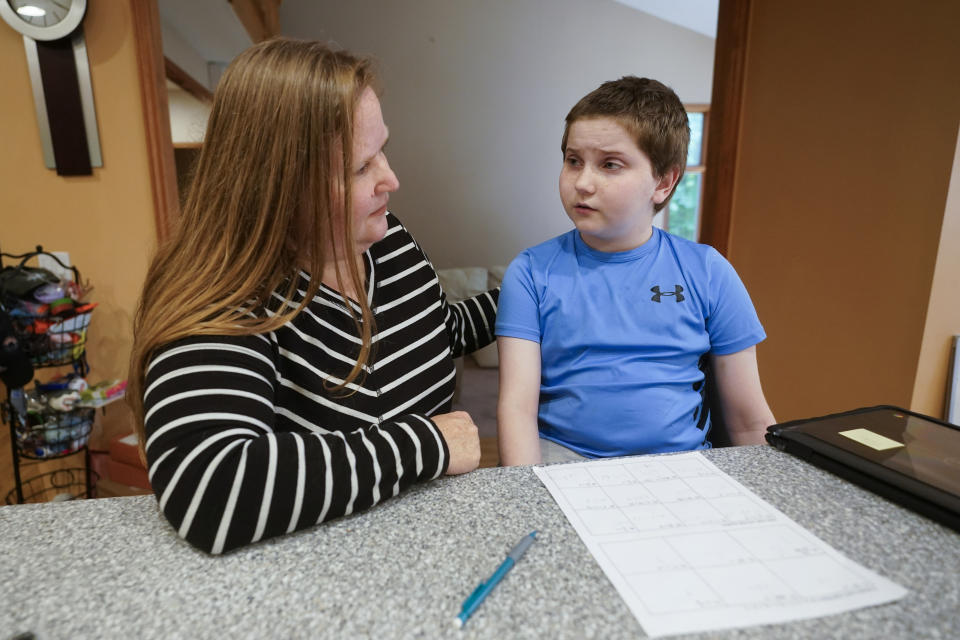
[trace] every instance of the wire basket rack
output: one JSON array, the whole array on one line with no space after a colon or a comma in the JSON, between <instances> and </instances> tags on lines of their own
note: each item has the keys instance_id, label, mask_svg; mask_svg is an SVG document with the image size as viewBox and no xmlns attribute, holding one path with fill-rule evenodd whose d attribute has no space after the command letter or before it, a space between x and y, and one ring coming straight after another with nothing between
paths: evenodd
<instances>
[{"instance_id":1,"label":"wire basket rack","mask_svg":"<svg viewBox=\"0 0 960 640\"><path fill-rule=\"evenodd\" d=\"M96 410L92 408L78 408L67 411L60 411L49 408L32 408L23 400L22 392L18 393L20 400L4 407L3 415L4 421L12 424L15 443L19 455L24 458L37 459L48 459L70 455L86 446L92 430Z\"/></svg>"},{"instance_id":2,"label":"wire basket rack","mask_svg":"<svg viewBox=\"0 0 960 640\"><path fill-rule=\"evenodd\" d=\"M67 318L46 315L38 316L18 316L11 319L21 345L28 354L34 367L47 367L72 365L83 359L85 355L87 332L93 311L89 311Z\"/></svg>"},{"instance_id":3,"label":"wire basket rack","mask_svg":"<svg viewBox=\"0 0 960 640\"><path fill-rule=\"evenodd\" d=\"M86 358L87 335L95 303L84 302L91 287L82 281L79 270L37 245L35 251L22 254L0 253L0 309L4 314L5 331L11 331L16 337L16 346L26 357L19 360L24 366L28 357L33 370L22 366L17 380L25 379L38 368L71 366L76 374L83 378L90 371ZM90 455L87 446L94 423L96 409L76 406L76 399L58 392L59 387L37 383L33 391L7 388L6 400L0 403L0 415L9 426L15 488L5 496L7 504L52 501L91 497L98 476L90 467ZM28 479L21 477L21 463L30 459L23 467L45 472ZM68 456L83 452L84 466L73 468ZM12 260L12 264L4 264L4 258ZM38 266L27 264L35 260Z\"/></svg>"},{"instance_id":4,"label":"wire basket rack","mask_svg":"<svg viewBox=\"0 0 960 640\"><path fill-rule=\"evenodd\" d=\"M36 503L77 499L95 497L93 488L100 476L95 472L86 468L76 467L58 469L23 480L21 484L23 499L19 502L16 488L7 493L4 501L9 505L21 503Z\"/></svg>"},{"instance_id":5,"label":"wire basket rack","mask_svg":"<svg viewBox=\"0 0 960 640\"><path fill-rule=\"evenodd\" d=\"M53 367L71 365L83 376L87 370L85 354L87 335L92 312L96 305L80 301L89 288L81 279L79 270L75 266L64 264L55 254L45 251L39 244L34 251L22 254L0 253L0 304L9 317L22 349L29 357L34 368ZM38 300L33 293L43 283L52 284L48 278L55 278L54 274L44 269L27 265L31 260L48 259L72 275L67 286L53 288L63 297L56 300ZM14 264L3 266L3 258L13 259Z\"/></svg>"}]
</instances>

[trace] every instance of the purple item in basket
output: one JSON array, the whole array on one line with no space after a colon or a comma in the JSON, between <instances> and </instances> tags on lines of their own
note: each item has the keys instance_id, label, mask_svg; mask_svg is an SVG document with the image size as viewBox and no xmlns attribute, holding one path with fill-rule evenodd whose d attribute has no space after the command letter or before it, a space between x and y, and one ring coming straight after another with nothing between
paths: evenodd
<instances>
[{"instance_id":1,"label":"purple item in basket","mask_svg":"<svg viewBox=\"0 0 960 640\"><path fill-rule=\"evenodd\" d=\"M69 297L60 283L49 283L39 286L33 293L33 298L37 301L43 303L50 303L60 299Z\"/></svg>"}]
</instances>

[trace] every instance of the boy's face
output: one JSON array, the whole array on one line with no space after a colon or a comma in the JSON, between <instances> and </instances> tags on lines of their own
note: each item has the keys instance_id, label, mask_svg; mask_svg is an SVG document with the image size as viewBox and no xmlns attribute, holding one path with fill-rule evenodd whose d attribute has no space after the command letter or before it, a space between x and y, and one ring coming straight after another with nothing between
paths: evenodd
<instances>
[{"instance_id":1,"label":"boy's face","mask_svg":"<svg viewBox=\"0 0 960 640\"><path fill-rule=\"evenodd\" d=\"M640 150L628 131L613 118L604 117L576 120L569 129L563 167L559 181L560 196L567 214L574 223L585 243L596 250L607 252L626 251L640 246L652 236L653 206L667 200L680 171L671 168L663 177L656 178L646 153Z\"/></svg>"}]
</instances>

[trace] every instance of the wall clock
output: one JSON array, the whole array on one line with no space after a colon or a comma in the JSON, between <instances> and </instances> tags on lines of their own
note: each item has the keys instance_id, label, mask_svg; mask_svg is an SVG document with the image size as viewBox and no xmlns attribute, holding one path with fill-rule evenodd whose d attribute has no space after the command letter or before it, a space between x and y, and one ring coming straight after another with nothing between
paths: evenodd
<instances>
[{"instance_id":1,"label":"wall clock","mask_svg":"<svg viewBox=\"0 0 960 640\"><path fill-rule=\"evenodd\" d=\"M92 175L92 167L102 167L102 161L82 21L86 11L87 0L0 0L0 16L23 36L46 167L56 169L59 175Z\"/></svg>"}]
</instances>

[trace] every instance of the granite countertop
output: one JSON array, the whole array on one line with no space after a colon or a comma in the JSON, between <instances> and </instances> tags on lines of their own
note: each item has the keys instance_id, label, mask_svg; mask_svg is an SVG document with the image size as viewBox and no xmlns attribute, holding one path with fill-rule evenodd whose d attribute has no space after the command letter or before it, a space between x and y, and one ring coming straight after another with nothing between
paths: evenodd
<instances>
[{"instance_id":1,"label":"granite countertop","mask_svg":"<svg viewBox=\"0 0 960 640\"><path fill-rule=\"evenodd\" d=\"M640 638L644 632L530 467L485 469L424 484L369 511L216 557L197 551L179 538L159 513L153 496L0 507L0 536L7 550L0 572L0 640L31 630L39 640L66 638L374 637L379 638ZM701 638L960 638L960 535L771 447L740 447L704 452L713 463L845 555L910 590L908 596L895 603L819 619L706 634ZM464 598L491 573L518 539L536 528L538 542L460 631L451 624Z\"/></svg>"}]
</instances>

